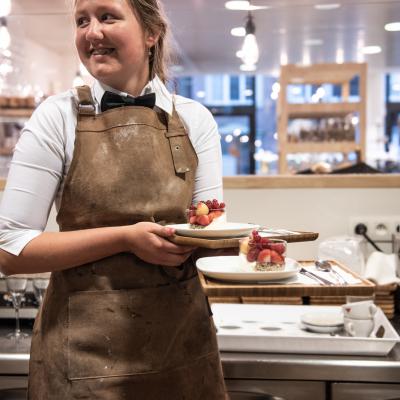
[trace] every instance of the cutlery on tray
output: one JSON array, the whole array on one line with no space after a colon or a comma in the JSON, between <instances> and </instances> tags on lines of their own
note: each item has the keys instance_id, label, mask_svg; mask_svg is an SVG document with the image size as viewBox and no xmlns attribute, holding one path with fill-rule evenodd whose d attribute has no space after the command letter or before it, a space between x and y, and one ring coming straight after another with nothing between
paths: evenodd
<instances>
[{"instance_id":1,"label":"cutlery on tray","mask_svg":"<svg viewBox=\"0 0 400 400\"><path fill-rule=\"evenodd\" d=\"M319 276L303 268L301 268L299 272L307 277L312 279L320 284L327 286L331 286L335 284L331 282L330 281Z\"/></svg>"},{"instance_id":2,"label":"cutlery on tray","mask_svg":"<svg viewBox=\"0 0 400 400\"><path fill-rule=\"evenodd\" d=\"M334 269L329 261L325 260L316 260L315 263L316 268L320 271L329 273L331 276L335 278L339 285L346 285L348 284L346 280Z\"/></svg>"}]
</instances>

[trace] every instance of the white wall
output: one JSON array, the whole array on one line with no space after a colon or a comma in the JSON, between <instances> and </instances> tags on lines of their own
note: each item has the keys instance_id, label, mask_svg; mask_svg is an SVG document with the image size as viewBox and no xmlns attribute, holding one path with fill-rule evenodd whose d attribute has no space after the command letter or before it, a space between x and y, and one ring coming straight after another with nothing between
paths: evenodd
<instances>
[{"instance_id":1,"label":"white wall","mask_svg":"<svg viewBox=\"0 0 400 400\"><path fill-rule=\"evenodd\" d=\"M225 189L224 198L227 204L228 219L233 222L252 222L269 227L318 232L320 237L315 242L289 243L288 256L298 259L312 259L317 256L318 244L327 237L349 234L350 218L360 216L368 217L381 216L400 216L400 188L392 189L330 189L324 188L310 189ZM390 246L383 246L386 250Z\"/></svg>"}]
</instances>

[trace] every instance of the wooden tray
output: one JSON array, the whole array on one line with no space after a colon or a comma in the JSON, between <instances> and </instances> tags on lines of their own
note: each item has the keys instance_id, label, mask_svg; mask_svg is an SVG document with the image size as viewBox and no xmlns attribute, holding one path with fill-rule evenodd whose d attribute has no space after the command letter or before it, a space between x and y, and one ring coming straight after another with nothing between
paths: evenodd
<instances>
[{"instance_id":1,"label":"wooden tray","mask_svg":"<svg viewBox=\"0 0 400 400\"><path fill-rule=\"evenodd\" d=\"M340 263L332 260L330 262L334 265L336 265L352 275L356 278L361 280L360 284L341 286L337 285L331 286L321 286L316 284L312 285L298 284L271 284L263 283L245 284L219 281L208 278L199 271L200 280L206 295L212 297L270 297L274 296L283 297L289 297L298 296L302 297L311 296L344 296L348 295L361 296L369 296L373 295L376 287L373 283L361 277ZM314 264L314 261L307 260L298 262L306 267L309 264Z\"/></svg>"},{"instance_id":2,"label":"wooden tray","mask_svg":"<svg viewBox=\"0 0 400 400\"><path fill-rule=\"evenodd\" d=\"M197 238L178 235L175 235L169 239L169 240L176 244L183 245L199 247L211 249L234 248L239 247L239 240L244 237L213 239ZM296 242L313 241L317 239L319 234L315 232L292 231L296 233L293 234L281 235L274 235L270 238L278 239L282 239L288 242Z\"/></svg>"}]
</instances>

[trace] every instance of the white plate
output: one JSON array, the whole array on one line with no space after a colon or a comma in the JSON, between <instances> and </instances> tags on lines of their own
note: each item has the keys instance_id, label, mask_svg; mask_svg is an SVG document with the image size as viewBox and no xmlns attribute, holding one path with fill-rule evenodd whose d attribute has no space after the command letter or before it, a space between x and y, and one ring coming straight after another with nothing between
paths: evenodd
<instances>
[{"instance_id":1,"label":"white plate","mask_svg":"<svg viewBox=\"0 0 400 400\"><path fill-rule=\"evenodd\" d=\"M290 258L286 258L285 269L282 271L248 271L244 270L241 257L237 256L219 256L215 257L206 257L198 259L196 263L197 268L205 275L209 277L226 281L239 282L262 282L274 280L278 280L290 278L298 273L300 266L296 261Z\"/></svg>"},{"instance_id":2,"label":"white plate","mask_svg":"<svg viewBox=\"0 0 400 400\"><path fill-rule=\"evenodd\" d=\"M250 224L246 223L240 223L226 222L226 223L213 227L209 227L197 229L191 228L189 224L181 224L167 225L167 226L175 229L177 234L184 236L194 237L201 238L223 238L245 236L249 235L252 231L258 229L259 225Z\"/></svg>"},{"instance_id":3,"label":"white plate","mask_svg":"<svg viewBox=\"0 0 400 400\"><path fill-rule=\"evenodd\" d=\"M341 312L327 312L315 311L301 315L300 320L304 327L309 330L314 332L323 333L327 333L336 332L342 330L344 324L343 315Z\"/></svg>"}]
</instances>

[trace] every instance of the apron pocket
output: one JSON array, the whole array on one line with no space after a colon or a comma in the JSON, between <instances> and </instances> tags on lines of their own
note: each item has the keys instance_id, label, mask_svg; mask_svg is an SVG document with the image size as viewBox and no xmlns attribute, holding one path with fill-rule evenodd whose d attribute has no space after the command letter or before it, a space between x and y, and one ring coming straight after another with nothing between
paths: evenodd
<instances>
[{"instance_id":1,"label":"apron pocket","mask_svg":"<svg viewBox=\"0 0 400 400\"><path fill-rule=\"evenodd\" d=\"M76 292L69 297L68 324L68 376L69 380L93 378L124 376L157 372L189 364L195 360L217 350L215 336L198 279L194 277L184 283L175 284L154 288L146 288L123 290Z\"/></svg>"}]
</instances>

